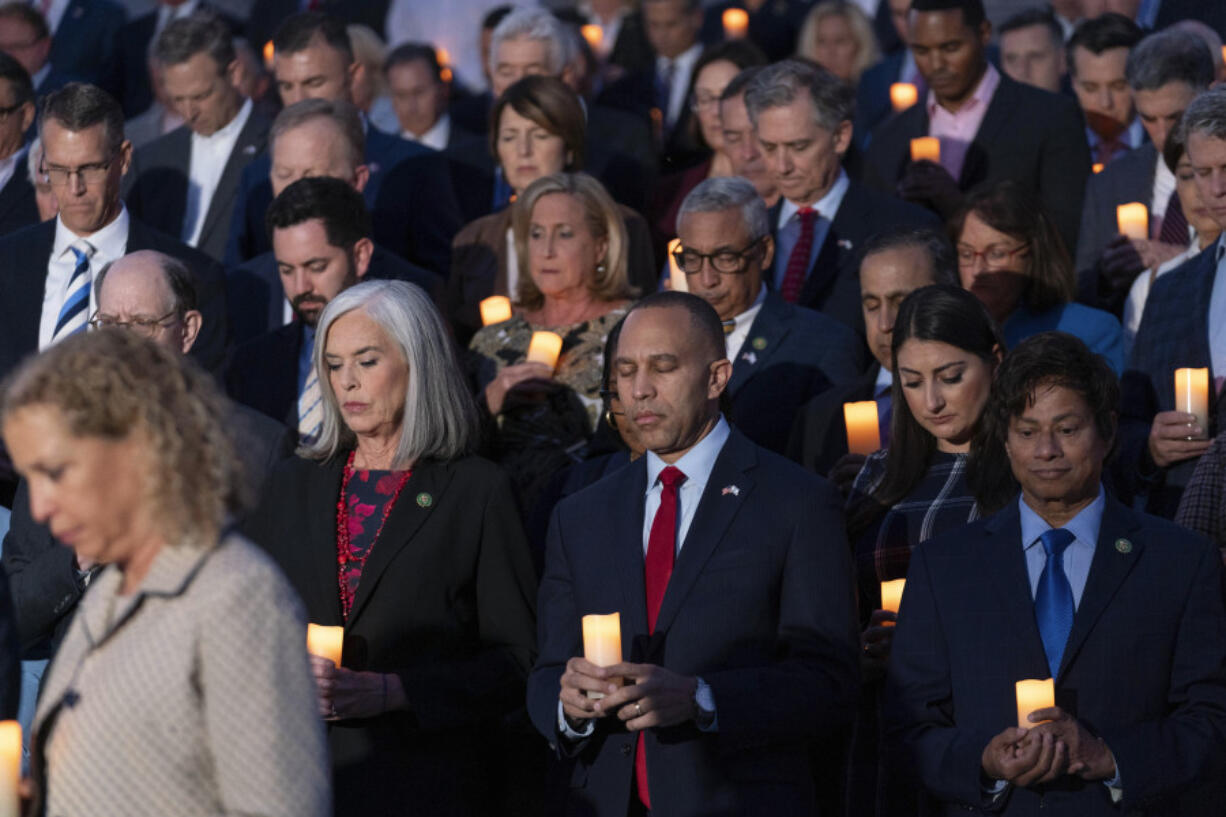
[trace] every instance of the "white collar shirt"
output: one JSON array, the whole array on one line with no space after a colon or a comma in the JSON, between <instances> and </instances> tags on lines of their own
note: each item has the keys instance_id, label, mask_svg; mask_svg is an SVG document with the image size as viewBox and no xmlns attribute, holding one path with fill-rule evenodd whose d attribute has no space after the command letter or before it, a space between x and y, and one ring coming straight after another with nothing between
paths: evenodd
<instances>
[{"instance_id":1,"label":"white collar shirt","mask_svg":"<svg viewBox=\"0 0 1226 817\"><path fill-rule=\"evenodd\" d=\"M695 44L673 59L662 57L656 57L656 77L666 77L670 62L673 67L669 91L667 112L665 111L665 126L670 129L677 123L688 101L686 99L689 89L692 71L702 52L702 44Z\"/></svg>"},{"instance_id":2,"label":"white collar shirt","mask_svg":"<svg viewBox=\"0 0 1226 817\"><path fill-rule=\"evenodd\" d=\"M735 364L749 332L761 309L768 291L763 283L756 298L748 309L734 318L735 325L733 331L725 336L727 358Z\"/></svg>"},{"instance_id":3,"label":"white collar shirt","mask_svg":"<svg viewBox=\"0 0 1226 817\"><path fill-rule=\"evenodd\" d=\"M191 136L189 182L181 236L182 240L193 247L197 244L215 192L242 130L249 119L253 106L251 100L246 99L235 116L227 125L207 137L193 132Z\"/></svg>"},{"instance_id":4,"label":"white collar shirt","mask_svg":"<svg viewBox=\"0 0 1226 817\"><path fill-rule=\"evenodd\" d=\"M687 477L678 488L678 502L676 550L679 554L716 461L730 434L730 426L721 415L716 424L710 432L673 464ZM662 485L659 481L660 474L668 465L653 452L646 453L647 482L643 534L643 551L646 555L652 524L661 503Z\"/></svg>"},{"instance_id":5,"label":"white collar shirt","mask_svg":"<svg viewBox=\"0 0 1226 817\"><path fill-rule=\"evenodd\" d=\"M400 133L402 137L439 151L445 150L449 141L451 128L450 115L445 112L429 130L419 136L405 130Z\"/></svg>"},{"instance_id":6,"label":"white collar shirt","mask_svg":"<svg viewBox=\"0 0 1226 817\"><path fill-rule=\"evenodd\" d=\"M809 205L819 213L815 223L813 239L805 274L812 269L832 224L850 185L850 181L845 171L840 169L838 178L822 198ZM801 235L801 221L795 218L801 206L782 197L779 217L776 227L776 252L774 264L774 282L776 289L781 287L792 252Z\"/></svg>"},{"instance_id":7,"label":"white collar shirt","mask_svg":"<svg viewBox=\"0 0 1226 817\"><path fill-rule=\"evenodd\" d=\"M121 205L120 213L107 225L89 236L78 236L65 226L60 218L56 218L56 231L51 254L48 264L39 329L39 350L44 349L51 344L57 319L68 293L67 289L76 266L76 257L71 251L72 245L82 239L94 250L90 258L90 271L91 283L103 266L123 256L126 252L130 221L126 208ZM91 285L89 313L91 317L96 309L96 293Z\"/></svg>"}]
</instances>

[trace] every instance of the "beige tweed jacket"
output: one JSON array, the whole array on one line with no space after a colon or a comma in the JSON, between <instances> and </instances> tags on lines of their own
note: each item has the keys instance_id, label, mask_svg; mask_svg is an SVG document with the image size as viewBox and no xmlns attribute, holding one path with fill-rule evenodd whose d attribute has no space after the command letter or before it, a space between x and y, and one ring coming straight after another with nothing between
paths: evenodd
<instances>
[{"instance_id":1,"label":"beige tweed jacket","mask_svg":"<svg viewBox=\"0 0 1226 817\"><path fill-rule=\"evenodd\" d=\"M317 714L316 694L305 651L305 622L301 603L273 562L243 538L230 534L213 550L167 545L157 556L137 593L118 596L122 576L115 567L107 568L90 584L46 677L35 719L32 767L41 800L33 813L59 817L94 815L177 817L240 815L247 817L322 817L331 814L330 769L323 724Z\"/></svg>"}]
</instances>

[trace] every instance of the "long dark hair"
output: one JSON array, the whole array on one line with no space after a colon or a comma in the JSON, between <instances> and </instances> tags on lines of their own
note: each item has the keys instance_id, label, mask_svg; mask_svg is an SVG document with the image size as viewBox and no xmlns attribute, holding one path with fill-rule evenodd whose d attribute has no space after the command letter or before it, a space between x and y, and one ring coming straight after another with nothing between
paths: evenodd
<instances>
[{"instance_id":1,"label":"long dark hair","mask_svg":"<svg viewBox=\"0 0 1226 817\"><path fill-rule=\"evenodd\" d=\"M884 476L868 498L851 509L848 521L849 536L854 540L880 515L906 497L924 476L937 449L936 439L920 425L912 413L904 395L898 371L898 353L905 342L911 339L942 342L975 355L994 367L997 354L1006 348L998 327L978 298L968 291L949 285L931 285L913 291L902 302L894 327L891 344L893 367L891 436Z\"/></svg>"}]
</instances>

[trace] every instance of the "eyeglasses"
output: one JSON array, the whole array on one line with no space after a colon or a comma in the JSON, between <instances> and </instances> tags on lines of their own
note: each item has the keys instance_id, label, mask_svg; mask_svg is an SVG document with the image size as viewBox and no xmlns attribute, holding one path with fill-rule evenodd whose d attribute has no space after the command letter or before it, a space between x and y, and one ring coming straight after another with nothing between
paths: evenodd
<instances>
[{"instance_id":1,"label":"eyeglasses","mask_svg":"<svg viewBox=\"0 0 1226 817\"><path fill-rule=\"evenodd\" d=\"M698 112L719 104L720 98L718 95L710 94L693 94L690 99L689 106L694 112Z\"/></svg>"},{"instance_id":2,"label":"eyeglasses","mask_svg":"<svg viewBox=\"0 0 1226 817\"><path fill-rule=\"evenodd\" d=\"M977 258L983 257L985 265L988 269L998 269L1004 267L1013 257L1021 255L1029 250L1029 244L1023 244L1011 249L998 245L992 245L980 252L967 245L958 245L956 251L959 267L968 268L973 266Z\"/></svg>"},{"instance_id":3,"label":"eyeglasses","mask_svg":"<svg viewBox=\"0 0 1226 817\"><path fill-rule=\"evenodd\" d=\"M756 252L756 248L764 240L765 236L753 241L741 251L723 250L708 254L700 253L695 250L682 247L673 252L673 258L685 274L696 274L702 271L704 261L709 260L714 270L722 274L739 274L745 271L747 259Z\"/></svg>"},{"instance_id":4,"label":"eyeglasses","mask_svg":"<svg viewBox=\"0 0 1226 817\"><path fill-rule=\"evenodd\" d=\"M67 186L72 176L77 175L86 186L97 185L104 181L110 168L117 156L113 155L105 161L82 165L76 168L66 168L43 163L39 171L45 175L53 186L60 187Z\"/></svg>"},{"instance_id":5,"label":"eyeglasses","mask_svg":"<svg viewBox=\"0 0 1226 817\"><path fill-rule=\"evenodd\" d=\"M93 329L124 328L146 337L153 337L159 328L164 328L177 319L177 311L173 310L158 318L138 316L126 321L122 321L117 317L96 312L88 323Z\"/></svg>"}]
</instances>

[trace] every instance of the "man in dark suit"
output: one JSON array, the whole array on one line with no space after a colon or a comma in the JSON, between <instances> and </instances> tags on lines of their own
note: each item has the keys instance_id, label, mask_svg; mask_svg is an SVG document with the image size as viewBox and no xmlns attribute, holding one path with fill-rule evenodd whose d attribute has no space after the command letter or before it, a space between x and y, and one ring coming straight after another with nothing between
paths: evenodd
<instances>
[{"instance_id":1,"label":"man in dark suit","mask_svg":"<svg viewBox=\"0 0 1226 817\"><path fill-rule=\"evenodd\" d=\"M116 48L120 31L126 20L126 15L122 7L112 0L52 0L47 6L47 23L52 40L49 58L51 65L68 77L96 83L109 92L115 92Z\"/></svg>"},{"instance_id":2,"label":"man in dark suit","mask_svg":"<svg viewBox=\"0 0 1226 817\"><path fill-rule=\"evenodd\" d=\"M1067 43L1067 59L1072 87L1086 121L1085 133L1093 162L1107 166L1130 150L1140 146L1145 135L1137 116L1126 79L1126 65L1130 52L1144 36L1144 31L1128 16L1114 12L1107 12L1083 20L1077 25Z\"/></svg>"},{"instance_id":3,"label":"man in dark suit","mask_svg":"<svg viewBox=\"0 0 1226 817\"><path fill-rule=\"evenodd\" d=\"M864 334L856 269L856 252L874 233L888 225L936 226L936 218L921 208L872 191L849 179L839 164L851 143L853 102L851 89L824 69L796 60L789 60L761 69L746 89L745 102L765 161L782 199L769 212L776 250L774 266L767 278L767 286L778 291L783 299L824 313Z\"/></svg>"},{"instance_id":4,"label":"man in dark suit","mask_svg":"<svg viewBox=\"0 0 1226 817\"><path fill-rule=\"evenodd\" d=\"M954 252L947 238L933 228L892 228L873 237L862 247L859 271L860 304L866 332L867 349L874 362L868 369L849 382L838 384L812 399L796 414L787 449L788 457L821 476L829 476L840 488L849 487L864 461L864 455L849 455L843 409L843 403L877 400L880 438L886 446L889 442L892 390L892 333L901 302L911 291L933 284L959 285Z\"/></svg>"},{"instance_id":5,"label":"man in dark suit","mask_svg":"<svg viewBox=\"0 0 1226 817\"><path fill-rule=\"evenodd\" d=\"M416 264L444 276L449 268L451 240L460 227L459 209L454 197L446 160L430 149L380 131L364 120L365 154L371 177L364 192L381 245ZM274 40L275 52L274 71L282 103L287 107L306 98L352 103L352 88L363 68L355 61L346 29L339 20L313 11L291 16L278 30ZM270 162L266 153L248 166L243 174L225 258L227 269L270 249L263 226L265 212L274 195L269 182Z\"/></svg>"},{"instance_id":6,"label":"man in dark suit","mask_svg":"<svg viewBox=\"0 0 1226 817\"><path fill-rule=\"evenodd\" d=\"M1113 470L1120 493L1151 513L1171 518L1199 459L1217 433L1226 428L1226 401L1220 398L1220 382L1226 371L1226 341L1220 330L1226 325L1225 238L1155 281L1147 300L1130 360L1122 379L1123 402L1119 452ZM1198 193L1215 220L1226 228L1226 188L1220 177L1226 162L1226 90L1219 88L1204 92L1189 104L1180 126L1188 157L1194 168ZM1209 368L1208 427L1202 427L1194 414L1176 410L1174 370L1187 367Z\"/></svg>"},{"instance_id":7,"label":"man in dark suit","mask_svg":"<svg viewBox=\"0 0 1226 817\"><path fill-rule=\"evenodd\" d=\"M236 79L239 68L229 27L218 18L207 15L194 15L171 21L155 42L154 57L162 68L166 95L184 118L184 125L136 151L125 199L131 213L159 230L174 235L220 262L224 254L242 171L263 151L271 121L238 91Z\"/></svg>"},{"instance_id":8,"label":"man in dark suit","mask_svg":"<svg viewBox=\"0 0 1226 817\"><path fill-rule=\"evenodd\" d=\"M1000 64L1004 72L1013 79L1053 93L1060 93L1071 89L1068 84L1068 73L1063 30L1051 8L1038 7L1024 10L1010 17L998 28L1001 56Z\"/></svg>"},{"instance_id":9,"label":"man in dark suit","mask_svg":"<svg viewBox=\"0 0 1226 817\"><path fill-rule=\"evenodd\" d=\"M1132 282L1143 270L1156 267L1188 248L1188 224L1174 189L1175 177L1162 159L1167 137L1192 99L1214 81L1214 62L1197 36L1183 31L1165 31L1145 37L1129 54L1125 71L1139 119L1150 140L1120 157L1088 180L1076 254L1080 300L1119 313ZM1118 233L1117 206L1135 201L1145 204L1149 210L1150 240L1131 241Z\"/></svg>"},{"instance_id":10,"label":"man in dark suit","mask_svg":"<svg viewBox=\"0 0 1226 817\"><path fill-rule=\"evenodd\" d=\"M297 180L278 195L268 210L267 221L281 282L295 319L236 347L225 373L226 390L232 398L296 429L304 441L317 437L323 409L318 405L320 387L312 366L316 322L327 303L345 289L359 282L368 274L374 245L370 238L370 219L359 192L339 178L317 177Z\"/></svg>"},{"instance_id":11,"label":"man in dark suit","mask_svg":"<svg viewBox=\"0 0 1226 817\"><path fill-rule=\"evenodd\" d=\"M1205 790L1226 772L1226 633L1220 556L1209 542L1168 522L1134 511L1105 493L1101 481L1104 460L1112 447L1120 394L1116 378L1104 360L1067 333L1042 333L1012 348L997 371L985 415L987 442L981 454L990 483L980 500L1001 510L985 520L923 543L913 552L890 657L888 720L909 750L926 790L940 802L939 814L986 813L1091 817L1122 814L1207 815L1220 812L1221 796ZM1054 678L1054 705L1027 707L1015 701L1016 680Z\"/></svg>"},{"instance_id":12,"label":"man in dark suit","mask_svg":"<svg viewBox=\"0 0 1226 817\"><path fill-rule=\"evenodd\" d=\"M206 323L191 353L205 368L218 369L225 355L227 332L225 308L224 274L215 261L131 217L120 199L120 187L131 160L131 146L123 137L122 110L114 99L95 86L72 83L43 100L39 124L44 154L43 166L54 190L60 208L58 217L0 238L0 256L8 260L0 269L0 377L12 369L22 357L84 328L97 298L92 291L92 278L107 263L135 250L154 249L184 261L195 276L198 303Z\"/></svg>"},{"instance_id":13,"label":"man in dark suit","mask_svg":"<svg viewBox=\"0 0 1226 817\"><path fill-rule=\"evenodd\" d=\"M538 606L540 656L527 685L529 712L536 727L559 751L577 762L565 813L615 817L646 812L672 815L813 814L815 794L808 752L847 717L857 682L855 627L849 560L837 495L829 485L750 442L719 415L719 398L731 375L718 316L706 303L684 292L655 293L633 307L622 328L614 367L625 420L637 425L648 454L561 503L553 515ZM602 668L582 658L581 616L620 611L623 662Z\"/></svg>"},{"instance_id":14,"label":"man in dark suit","mask_svg":"<svg viewBox=\"0 0 1226 817\"><path fill-rule=\"evenodd\" d=\"M80 77L52 61L53 45L50 30L43 16L31 6L21 3L11 2L0 6L0 50L18 60L30 75L38 99Z\"/></svg>"},{"instance_id":15,"label":"man in dark suit","mask_svg":"<svg viewBox=\"0 0 1226 817\"><path fill-rule=\"evenodd\" d=\"M0 51L0 236L40 221L34 191L27 170L28 148L25 144L25 133L32 127L35 117L34 93L29 75L17 60Z\"/></svg>"},{"instance_id":16,"label":"man in dark suit","mask_svg":"<svg viewBox=\"0 0 1226 817\"><path fill-rule=\"evenodd\" d=\"M1082 139L1073 138L1085 127L1075 102L1065 96L1044 92L1001 75L988 61L985 52L991 32L980 0L915 0L910 13L910 49L930 91L925 99L881 125L874 134L866 158L864 180L871 187L927 206L947 218L958 208L965 190L1009 178L1033 190L1069 247L1075 246L1085 180L1090 172L1089 152ZM940 163L911 161L910 140L928 135L941 139ZM952 55L944 54L946 47L955 49Z\"/></svg>"},{"instance_id":17,"label":"man in dark suit","mask_svg":"<svg viewBox=\"0 0 1226 817\"><path fill-rule=\"evenodd\" d=\"M690 291L709 302L724 324L726 357L732 362L732 372L726 391L729 401L728 420L753 442L782 454L795 413L806 401L829 388L856 380L863 368L863 347L857 335L847 326L823 314L786 302L763 284L763 270L770 267L774 249L765 205L750 182L736 177L707 178L690 192L680 206L676 228L681 245L676 254Z\"/></svg>"}]
</instances>

